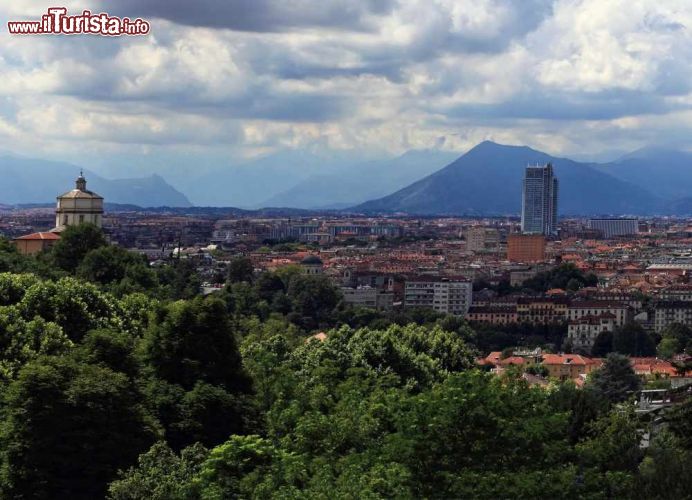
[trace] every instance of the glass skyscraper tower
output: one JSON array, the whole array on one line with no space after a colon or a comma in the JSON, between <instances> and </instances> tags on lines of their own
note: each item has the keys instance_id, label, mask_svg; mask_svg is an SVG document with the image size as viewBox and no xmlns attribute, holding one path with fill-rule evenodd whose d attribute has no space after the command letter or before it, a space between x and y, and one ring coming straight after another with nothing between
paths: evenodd
<instances>
[{"instance_id":1,"label":"glass skyscraper tower","mask_svg":"<svg viewBox=\"0 0 692 500\"><path fill-rule=\"evenodd\" d=\"M548 163L544 166L530 166L526 168L523 186L522 209L521 229L524 234L542 234L548 237L556 234L558 195L558 180L554 176L552 164Z\"/></svg>"}]
</instances>

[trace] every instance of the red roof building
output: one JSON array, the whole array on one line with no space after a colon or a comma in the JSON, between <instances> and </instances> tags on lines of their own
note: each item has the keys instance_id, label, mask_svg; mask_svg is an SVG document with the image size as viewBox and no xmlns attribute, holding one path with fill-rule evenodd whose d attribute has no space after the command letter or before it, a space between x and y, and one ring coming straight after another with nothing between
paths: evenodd
<instances>
[{"instance_id":1,"label":"red roof building","mask_svg":"<svg viewBox=\"0 0 692 500\"><path fill-rule=\"evenodd\" d=\"M19 252L24 255L34 255L48 249L54 245L60 238L59 234L51 232L39 232L19 237L14 239L13 242Z\"/></svg>"}]
</instances>

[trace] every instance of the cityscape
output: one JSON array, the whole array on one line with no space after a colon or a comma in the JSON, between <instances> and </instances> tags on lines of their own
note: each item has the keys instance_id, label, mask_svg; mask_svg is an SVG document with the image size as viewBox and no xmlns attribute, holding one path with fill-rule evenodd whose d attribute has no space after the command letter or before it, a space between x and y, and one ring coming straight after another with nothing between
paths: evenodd
<instances>
[{"instance_id":1,"label":"cityscape","mask_svg":"<svg viewBox=\"0 0 692 500\"><path fill-rule=\"evenodd\" d=\"M0 302L0 498L218 499L247 498L692 499L692 154L688 133L690 5L549 0L518 2L311 2L200 2L197 12L184 2L82 0L57 8L44 3L0 7L8 26L0 62L7 76L0 107ZM103 31L57 22L66 19L104 19ZM108 34L107 20L140 28ZM56 56L55 69L35 54L41 48ZM77 51L94 64L90 70L73 59ZM39 37L27 27L52 26ZM41 117L28 111L50 101ZM557 29L564 31L564 45L552 39ZM525 64L536 74L517 79Z\"/></svg>"}]
</instances>

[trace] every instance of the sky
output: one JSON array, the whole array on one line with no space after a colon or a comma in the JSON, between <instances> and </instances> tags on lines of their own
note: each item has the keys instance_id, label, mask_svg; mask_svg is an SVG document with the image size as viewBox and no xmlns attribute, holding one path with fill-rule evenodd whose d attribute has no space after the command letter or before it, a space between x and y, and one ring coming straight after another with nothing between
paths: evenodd
<instances>
[{"instance_id":1,"label":"sky","mask_svg":"<svg viewBox=\"0 0 692 500\"><path fill-rule=\"evenodd\" d=\"M13 0L0 3L0 150L21 155L96 164L127 159L142 169L174 161L194 169L194 161L238 161L286 150L324 151L363 155L397 155L411 149L465 150L486 139L507 144L525 144L547 152L577 158L608 158L652 144L688 148L692 129L692 1L683 0L62 0L71 14L84 9L151 21L150 35L137 37L61 36L18 36L7 34L7 20L38 19L56 0Z\"/></svg>"}]
</instances>

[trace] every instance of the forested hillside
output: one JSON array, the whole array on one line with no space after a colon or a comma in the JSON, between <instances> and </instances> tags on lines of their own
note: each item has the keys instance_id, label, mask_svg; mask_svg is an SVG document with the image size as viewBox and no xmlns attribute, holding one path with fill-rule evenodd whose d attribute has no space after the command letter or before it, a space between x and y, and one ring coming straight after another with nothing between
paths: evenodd
<instances>
[{"instance_id":1,"label":"forested hillside","mask_svg":"<svg viewBox=\"0 0 692 500\"><path fill-rule=\"evenodd\" d=\"M692 401L667 414L667 427L644 450L640 446L643 423L627 399L641 384L624 357L612 353L584 388L554 381L549 388L530 387L518 371L508 370L500 377L476 368L475 357L494 346L461 320L423 311L386 314L343 307L338 290L323 276L308 276L291 267L257 276L243 258L232 263L224 290L201 298L194 266L182 259L154 269L138 256L107 244L99 230L87 225L68 228L53 250L35 257L21 257L7 241L0 241L0 490L2 498L111 498L118 499L257 498L688 498L692 487Z\"/></svg>"}]
</instances>

